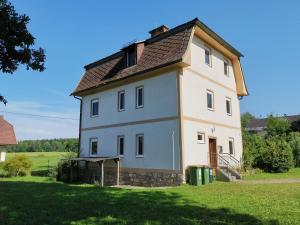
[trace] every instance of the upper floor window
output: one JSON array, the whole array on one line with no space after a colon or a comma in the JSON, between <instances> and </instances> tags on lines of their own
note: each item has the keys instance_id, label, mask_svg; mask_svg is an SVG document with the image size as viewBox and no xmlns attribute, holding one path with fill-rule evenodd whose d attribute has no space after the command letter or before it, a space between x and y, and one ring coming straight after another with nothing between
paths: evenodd
<instances>
[{"instance_id":1,"label":"upper floor window","mask_svg":"<svg viewBox=\"0 0 300 225\"><path fill-rule=\"evenodd\" d=\"M227 97L226 98L226 111L227 115L232 115L232 110L231 99Z\"/></svg>"},{"instance_id":2,"label":"upper floor window","mask_svg":"<svg viewBox=\"0 0 300 225\"><path fill-rule=\"evenodd\" d=\"M120 156L124 156L124 149L125 143L125 139L123 135L119 135L121 136L118 136L118 155Z\"/></svg>"},{"instance_id":3,"label":"upper floor window","mask_svg":"<svg viewBox=\"0 0 300 225\"><path fill-rule=\"evenodd\" d=\"M211 56L211 49L207 47L205 47L204 51L205 49L205 63L210 66L212 66L212 62L210 61L212 61Z\"/></svg>"},{"instance_id":4,"label":"upper floor window","mask_svg":"<svg viewBox=\"0 0 300 225\"><path fill-rule=\"evenodd\" d=\"M128 67L132 66L136 64L136 50L135 46L128 48L126 52L126 67Z\"/></svg>"},{"instance_id":5,"label":"upper floor window","mask_svg":"<svg viewBox=\"0 0 300 225\"><path fill-rule=\"evenodd\" d=\"M197 143L200 144L204 144L205 142L205 133L201 132L198 132L197 135Z\"/></svg>"},{"instance_id":6,"label":"upper floor window","mask_svg":"<svg viewBox=\"0 0 300 225\"><path fill-rule=\"evenodd\" d=\"M227 59L224 59L224 74L227 76L229 76L229 63Z\"/></svg>"},{"instance_id":7,"label":"upper floor window","mask_svg":"<svg viewBox=\"0 0 300 225\"><path fill-rule=\"evenodd\" d=\"M207 108L210 110L214 110L214 93L212 91L208 90L207 91Z\"/></svg>"},{"instance_id":8,"label":"upper floor window","mask_svg":"<svg viewBox=\"0 0 300 225\"><path fill-rule=\"evenodd\" d=\"M98 139L96 138L91 138L90 141L90 148L89 146L90 151L90 155L92 156L96 156L98 152Z\"/></svg>"},{"instance_id":9,"label":"upper floor window","mask_svg":"<svg viewBox=\"0 0 300 225\"><path fill-rule=\"evenodd\" d=\"M136 156L139 157L143 157L144 153L144 136L143 134L140 134L136 135Z\"/></svg>"},{"instance_id":10,"label":"upper floor window","mask_svg":"<svg viewBox=\"0 0 300 225\"><path fill-rule=\"evenodd\" d=\"M119 91L118 94L118 111L124 111L125 109L125 91Z\"/></svg>"},{"instance_id":11,"label":"upper floor window","mask_svg":"<svg viewBox=\"0 0 300 225\"><path fill-rule=\"evenodd\" d=\"M229 154L234 155L234 138L229 138Z\"/></svg>"},{"instance_id":12,"label":"upper floor window","mask_svg":"<svg viewBox=\"0 0 300 225\"><path fill-rule=\"evenodd\" d=\"M144 105L144 90L143 86L139 86L141 87L137 87L136 90L136 108L142 108Z\"/></svg>"},{"instance_id":13,"label":"upper floor window","mask_svg":"<svg viewBox=\"0 0 300 225\"><path fill-rule=\"evenodd\" d=\"M91 115L92 117L100 115L99 114L99 99L94 99L92 100L91 101Z\"/></svg>"}]
</instances>

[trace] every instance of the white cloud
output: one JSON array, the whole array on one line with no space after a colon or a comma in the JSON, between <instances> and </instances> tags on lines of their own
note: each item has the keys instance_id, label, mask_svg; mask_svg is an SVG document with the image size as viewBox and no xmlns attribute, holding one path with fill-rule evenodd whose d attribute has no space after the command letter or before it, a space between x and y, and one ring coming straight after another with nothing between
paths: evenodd
<instances>
[{"instance_id":1,"label":"white cloud","mask_svg":"<svg viewBox=\"0 0 300 225\"><path fill-rule=\"evenodd\" d=\"M0 114L4 114L6 120L10 122L14 126L16 135L18 140L37 139L67 138L72 137L78 137L79 115L79 107L75 106L65 107L63 103L61 104L49 104L47 105L39 102L29 101L12 101L5 107L0 107ZM65 119L54 118L38 117L32 115L40 115L52 117L56 117L65 118ZM19 113L26 114L32 114L30 115L24 115L8 113L3 113L2 111Z\"/></svg>"}]
</instances>

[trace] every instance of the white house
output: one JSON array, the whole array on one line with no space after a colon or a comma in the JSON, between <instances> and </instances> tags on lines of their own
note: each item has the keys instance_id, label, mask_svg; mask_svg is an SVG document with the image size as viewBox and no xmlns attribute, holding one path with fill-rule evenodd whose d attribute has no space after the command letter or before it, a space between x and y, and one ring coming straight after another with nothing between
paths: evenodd
<instances>
[{"instance_id":1,"label":"white house","mask_svg":"<svg viewBox=\"0 0 300 225\"><path fill-rule=\"evenodd\" d=\"M85 66L85 72L77 87L72 94L81 100L80 145L80 157L89 158L120 157L120 183L139 185L173 185L184 183L190 165L206 165L216 168L222 172L225 166L232 169L240 163L242 155L242 146L239 99L248 95L240 62L241 54L229 44L204 24L198 18L169 30L166 26L161 26L149 32L152 36L146 40L132 43L112 55ZM107 162L104 168L114 168L116 164Z\"/></svg>"}]
</instances>

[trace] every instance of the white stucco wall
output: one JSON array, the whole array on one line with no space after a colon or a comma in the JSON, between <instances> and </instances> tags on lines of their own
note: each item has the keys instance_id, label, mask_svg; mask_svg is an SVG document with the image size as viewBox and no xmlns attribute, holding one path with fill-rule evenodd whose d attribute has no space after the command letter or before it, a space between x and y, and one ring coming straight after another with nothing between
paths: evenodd
<instances>
[{"instance_id":1,"label":"white stucco wall","mask_svg":"<svg viewBox=\"0 0 300 225\"><path fill-rule=\"evenodd\" d=\"M229 153L229 138L234 138L234 145L235 153L234 155L239 161L242 155L242 145L240 125L240 110L239 101L236 92L236 87L235 80L231 64L229 66L229 76L224 75L224 59L223 55L212 48L212 66L206 65L205 62L204 43L194 36L191 46L191 66L183 70L182 82L182 109L184 118L183 122L184 164L186 166L198 164L205 165L209 165L209 160L208 156L209 152L208 140L209 136L217 138L217 146L223 146L223 153ZM207 109L207 89L214 91L214 110L212 111ZM197 132L205 132L205 144L197 144ZM226 97L231 98L232 114L230 117L226 112Z\"/></svg>"},{"instance_id":2,"label":"white stucco wall","mask_svg":"<svg viewBox=\"0 0 300 225\"><path fill-rule=\"evenodd\" d=\"M124 157L120 161L122 167L131 168L163 169L173 169L173 143L172 134L174 131L174 169L179 170L180 163L179 162L178 123L178 119L168 121L128 126L95 130L91 130L82 132L82 151L81 156L89 156L89 140L92 136L98 138L98 156L108 157L113 156L117 156L117 135L124 135L125 139ZM136 157L136 134L144 134L144 157L140 158Z\"/></svg>"},{"instance_id":3,"label":"white stucco wall","mask_svg":"<svg viewBox=\"0 0 300 225\"><path fill-rule=\"evenodd\" d=\"M135 121L172 116L177 116L178 112L177 101L177 90L176 71L163 74L162 75L139 81L101 92L83 97L82 101L83 105L82 108L82 128L92 127L120 123ZM142 108L136 109L135 100L135 92L137 86L144 86L144 107ZM91 100L99 97L99 102L100 106L99 111L99 116L91 118L90 115L90 106ZM125 92L125 111L119 112L117 106L118 96L118 92L124 90Z\"/></svg>"},{"instance_id":4,"label":"white stucco wall","mask_svg":"<svg viewBox=\"0 0 300 225\"><path fill-rule=\"evenodd\" d=\"M91 95L83 97L83 109L81 141L81 156L89 156L89 144L90 138L98 138L98 156L117 156L117 135L125 135L125 145L124 156L121 161L121 166L129 168L168 169L173 169L173 142L172 135L174 131L174 169L178 170L180 165L179 156L180 156L178 138L179 131L177 95L177 86L176 71L173 71L157 76L118 87ZM135 99L135 91L137 86L144 86L144 107L136 110ZM144 157L140 158L136 157L136 134L144 134ZM99 98L100 106L98 117L90 118L90 101L95 98ZM120 90L125 90L125 111L119 112L117 108L118 94ZM163 119L167 117L167 120L152 122L148 122L141 124L134 124L134 122L156 119ZM117 126L97 129L98 126L109 125L115 125L121 123L130 123L130 125L124 126Z\"/></svg>"}]
</instances>

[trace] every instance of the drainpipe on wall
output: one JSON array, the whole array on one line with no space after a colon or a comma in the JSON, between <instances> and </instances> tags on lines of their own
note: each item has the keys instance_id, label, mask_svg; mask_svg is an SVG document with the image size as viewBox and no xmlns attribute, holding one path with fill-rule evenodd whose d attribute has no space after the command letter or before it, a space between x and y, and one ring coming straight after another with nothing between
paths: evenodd
<instances>
[{"instance_id":1,"label":"drainpipe on wall","mask_svg":"<svg viewBox=\"0 0 300 225\"><path fill-rule=\"evenodd\" d=\"M172 133L172 158L173 162L172 160L173 165L172 163L173 168L172 166L173 170L175 170L175 161L174 157L175 153L175 149L173 148L175 148L174 137L175 134L173 130Z\"/></svg>"},{"instance_id":2,"label":"drainpipe on wall","mask_svg":"<svg viewBox=\"0 0 300 225\"><path fill-rule=\"evenodd\" d=\"M74 96L74 98L80 101L80 111L79 126L79 133L78 148L78 152L77 156L80 157L81 140L81 136L82 120L82 99L76 96Z\"/></svg>"}]
</instances>

